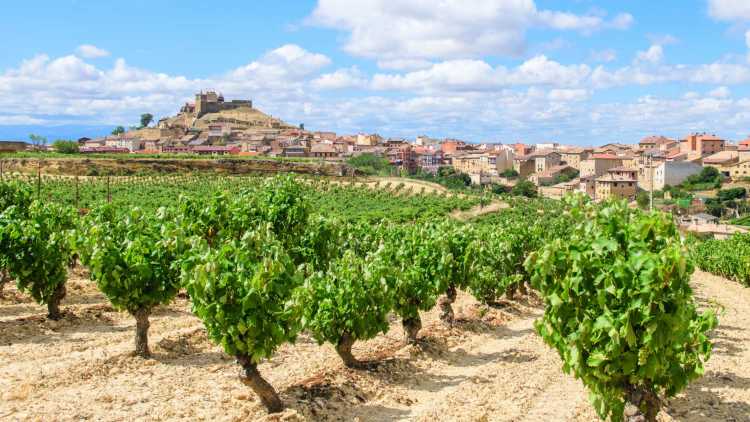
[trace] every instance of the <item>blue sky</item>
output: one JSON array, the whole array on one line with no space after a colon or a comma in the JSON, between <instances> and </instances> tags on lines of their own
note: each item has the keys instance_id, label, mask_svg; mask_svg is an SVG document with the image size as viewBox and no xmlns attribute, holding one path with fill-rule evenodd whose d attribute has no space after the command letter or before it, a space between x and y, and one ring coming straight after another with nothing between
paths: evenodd
<instances>
[{"instance_id":1,"label":"blue sky","mask_svg":"<svg viewBox=\"0 0 750 422\"><path fill-rule=\"evenodd\" d=\"M553 141L583 145L635 141L651 133L679 137L693 131L711 131L732 140L750 135L750 2L739 0L594 1L590 0L373 0L265 1L157 1L32 0L4 5L0 36L4 41L0 62L0 139L25 139L32 131L52 138L100 135L116 125L135 125L140 114L148 111L159 117L175 113L197 90L214 88L231 98L251 98L263 111L315 130L333 130L340 133L377 132L385 136L412 138L421 134L478 141L527 142Z\"/></svg>"}]
</instances>

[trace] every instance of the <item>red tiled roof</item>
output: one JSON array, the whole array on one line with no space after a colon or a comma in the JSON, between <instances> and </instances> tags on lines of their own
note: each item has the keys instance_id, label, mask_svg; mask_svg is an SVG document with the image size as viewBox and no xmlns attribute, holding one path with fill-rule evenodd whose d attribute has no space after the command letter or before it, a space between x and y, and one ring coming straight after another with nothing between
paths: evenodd
<instances>
[{"instance_id":1,"label":"red tiled roof","mask_svg":"<svg viewBox=\"0 0 750 422\"><path fill-rule=\"evenodd\" d=\"M592 159L603 159L601 160L610 159L621 159L621 157L615 156L617 155L602 153L597 153L599 154L594 154L589 158Z\"/></svg>"}]
</instances>

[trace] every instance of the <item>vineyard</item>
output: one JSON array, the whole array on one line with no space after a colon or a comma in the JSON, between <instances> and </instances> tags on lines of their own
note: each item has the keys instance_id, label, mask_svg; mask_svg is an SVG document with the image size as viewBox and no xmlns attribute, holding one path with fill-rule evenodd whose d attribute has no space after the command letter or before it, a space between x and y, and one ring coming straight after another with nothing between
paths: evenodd
<instances>
[{"instance_id":1,"label":"vineyard","mask_svg":"<svg viewBox=\"0 0 750 422\"><path fill-rule=\"evenodd\" d=\"M495 198L415 191L395 182L377 189L355 181L336 183L317 177L223 177L186 175L162 177L78 178L17 178L0 183L0 266L4 298L0 300L0 354L9 364L0 368L0 416L18 420L41 415L66 419L255 419L278 413L299 419L364 420L420 419L511 420L637 420L706 416L742 418L750 414L747 395L716 409L702 409L703 403L724 404L716 398L685 399L706 381L725 377L740 388L749 378L726 372L707 372L724 351L743 357L741 346L733 345L719 319L730 318L738 331L747 326L732 301L717 303L716 280L698 285L698 301L690 284L694 262L703 269L744 282L747 273L720 272L736 263L714 258L738 245L702 243L688 249L671 220L661 214L646 214L619 203L591 204L578 197L560 201L504 197L509 207L468 221L454 221L450 213L484 205ZM558 402L535 399L532 392L569 387L553 395ZM83 409L74 397L94 388ZM186 401L187 406L165 406L169 400ZM48 307L44 315L32 302ZM730 337L749 339L744 331Z\"/></svg>"}]
</instances>

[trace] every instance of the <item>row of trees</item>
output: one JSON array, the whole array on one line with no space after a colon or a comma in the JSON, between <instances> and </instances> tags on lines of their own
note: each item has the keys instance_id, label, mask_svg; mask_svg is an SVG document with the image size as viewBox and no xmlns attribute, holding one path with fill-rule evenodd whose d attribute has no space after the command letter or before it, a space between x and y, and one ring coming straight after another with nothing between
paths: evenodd
<instances>
[{"instance_id":1,"label":"row of trees","mask_svg":"<svg viewBox=\"0 0 750 422\"><path fill-rule=\"evenodd\" d=\"M660 215L644 215L617 203L599 208L581 201L569 204L566 211L541 217L513 210L492 223L462 224L443 222L404 225L345 223L312 215L303 185L288 177L271 179L258 188L232 196L222 192L210 198L182 198L177 206L146 215L137 209L123 213L108 206L96 210L73 226L73 213L32 202L28 216L19 214L19 206L30 202L22 185L6 185L10 205L0 215L0 244L3 248L0 263L22 290L29 291L41 302L57 300L68 260L75 252L114 307L129 312L136 320L136 352L148 357L148 316L156 305L169 303L183 286L189 292L195 314L204 322L210 338L239 361L242 381L253 389L271 413L284 407L272 386L261 377L257 365L305 329L319 342L333 344L345 365L356 369L366 366L352 355L352 344L387 331L390 312L401 317L407 342L416 343L421 326L420 313L440 304L443 319L450 323L457 290L466 290L485 303L533 282L546 301L545 315L536 327L544 339L562 354L566 371L571 371L591 389L599 415L620 418L628 401L638 413L654 421L659 395L673 395L699 374L711 348L705 334L716 324L712 314L697 314L687 281L692 268L684 259L683 246L670 220ZM30 236L51 241L49 246L17 239L22 224L44 227ZM16 263L16 257L30 257Z\"/></svg>"}]
</instances>

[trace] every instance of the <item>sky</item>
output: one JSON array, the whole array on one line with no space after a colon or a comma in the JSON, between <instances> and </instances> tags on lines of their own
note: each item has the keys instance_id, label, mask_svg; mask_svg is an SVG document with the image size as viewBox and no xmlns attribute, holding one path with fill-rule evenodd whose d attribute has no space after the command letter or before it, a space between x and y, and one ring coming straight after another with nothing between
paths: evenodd
<instances>
[{"instance_id":1,"label":"sky","mask_svg":"<svg viewBox=\"0 0 750 422\"><path fill-rule=\"evenodd\" d=\"M103 135L117 125L136 126L142 113L151 113L158 118L175 114L197 91L211 89L222 92L227 99L252 99L258 108L293 125L303 123L307 129L345 134L362 132L411 139L418 135L464 139L471 142L553 142L594 146L610 142L636 142L649 134L680 138L692 132L710 132L734 141L750 136L750 1L746 0L350 0L224 0L220 2L185 0L30 0L4 4L0 38L4 40L0 57L0 139L27 139L31 132L53 139Z\"/></svg>"}]
</instances>

